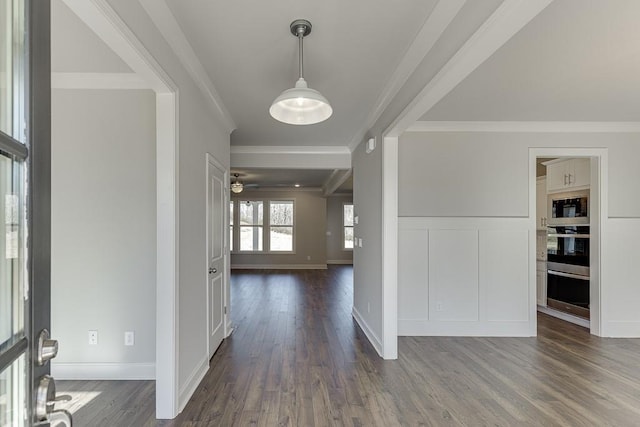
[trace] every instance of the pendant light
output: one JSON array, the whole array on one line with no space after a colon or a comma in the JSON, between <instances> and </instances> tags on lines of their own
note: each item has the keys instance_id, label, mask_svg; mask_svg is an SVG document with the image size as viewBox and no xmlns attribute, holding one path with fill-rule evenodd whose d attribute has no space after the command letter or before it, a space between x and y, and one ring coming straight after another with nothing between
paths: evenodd
<instances>
[{"instance_id":1,"label":"pendant light","mask_svg":"<svg viewBox=\"0 0 640 427\"><path fill-rule=\"evenodd\" d=\"M238 180L239 174L235 173L237 174L233 174L235 178L235 183L234 181L231 185L231 191L234 193L240 193L243 191L244 187L243 183Z\"/></svg>"},{"instance_id":2,"label":"pendant light","mask_svg":"<svg viewBox=\"0 0 640 427\"><path fill-rule=\"evenodd\" d=\"M298 38L299 50L299 78L296 83L294 88L288 89L281 93L275 100L271 106L269 111L272 117L281 122L294 125L308 125L317 123L327 120L332 114L333 110L327 99L319 92L313 89L309 88L303 76L303 38L310 34L312 26L310 22L306 20L300 19L293 21L290 25L291 33Z\"/></svg>"}]
</instances>

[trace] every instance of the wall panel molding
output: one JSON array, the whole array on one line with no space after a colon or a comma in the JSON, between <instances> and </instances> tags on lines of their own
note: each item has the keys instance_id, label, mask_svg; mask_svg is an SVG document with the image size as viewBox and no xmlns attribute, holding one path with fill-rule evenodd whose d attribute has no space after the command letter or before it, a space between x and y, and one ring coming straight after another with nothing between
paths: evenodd
<instances>
[{"instance_id":1,"label":"wall panel molding","mask_svg":"<svg viewBox=\"0 0 640 427\"><path fill-rule=\"evenodd\" d=\"M406 336L531 336L535 330L536 318L530 314L530 292L536 281L531 282L528 265L529 259L529 218L461 218L399 217L399 276L398 283L399 305L398 334Z\"/></svg>"}]
</instances>

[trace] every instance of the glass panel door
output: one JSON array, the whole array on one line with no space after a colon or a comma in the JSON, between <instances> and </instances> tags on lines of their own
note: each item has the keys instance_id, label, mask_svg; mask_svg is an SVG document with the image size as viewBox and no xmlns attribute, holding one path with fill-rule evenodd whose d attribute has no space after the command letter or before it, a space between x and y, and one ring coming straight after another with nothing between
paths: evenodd
<instances>
[{"instance_id":1,"label":"glass panel door","mask_svg":"<svg viewBox=\"0 0 640 427\"><path fill-rule=\"evenodd\" d=\"M26 321L28 313L26 282L26 218L25 165L27 150L25 146L24 80L25 48L25 6L23 0L0 0L0 426L20 426L28 424L28 409L29 371L28 352L29 342Z\"/></svg>"},{"instance_id":2,"label":"glass panel door","mask_svg":"<svg viewBox=\"0 0 640 427\"><path fill-rule=\"evenodd\" d=\"M28 343L25 325L25 239L24 226L25 222L24 169L22 161L13 159L0 152L0 214L2 218L0 226L0 361L0 425L20 426L24 423L25 417L27 378L25 359Z\"/></svg>"}]
</instances>

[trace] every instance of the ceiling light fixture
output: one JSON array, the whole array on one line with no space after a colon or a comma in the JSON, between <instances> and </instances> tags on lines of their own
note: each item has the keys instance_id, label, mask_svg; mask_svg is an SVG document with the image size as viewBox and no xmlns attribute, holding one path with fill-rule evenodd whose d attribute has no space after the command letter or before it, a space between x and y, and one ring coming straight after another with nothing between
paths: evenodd
<instances>
[{"instance_id":1,"label":"ceiling light fixture","mask_svg":"<svg viewBox=\"0 0 640 427\"><path fill-rule=\"evenodd\" d=\"M239 174L235 173L236 174L233 174L235 178L235 183L234 181L231 185L231 191L234 193L240 193L243 191L244 187L243 183L242 183L238 180Z\"/></svg>"},{"instance_id":2,"label":"ceiling light fixture","mask_svg":"<svg viewBox=\"0 0 640 427\"><path fill-rule=\"evenodd\" d=\"M292 34L298 38L299 46L299 78L296 83L294 88L288 89L281 93L274 101L269 110L272 117L281 122L294 125L308 125L317 123L327 120L332 114L333 110L327 99L319 92L313 89L309 88L303 76L303 38L310 34L312 26L309 21L302 19L294 20L290 25L290 30Z\"/></svg>"}]
</instances>

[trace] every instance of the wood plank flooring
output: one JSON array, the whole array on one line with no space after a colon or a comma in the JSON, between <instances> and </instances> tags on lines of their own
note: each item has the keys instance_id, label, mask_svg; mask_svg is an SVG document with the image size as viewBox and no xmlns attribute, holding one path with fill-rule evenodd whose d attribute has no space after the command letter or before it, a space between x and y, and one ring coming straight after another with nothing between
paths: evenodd
<instances>
[{"instance_id":1,"label":"wood plank flooring","mask_svg":"<svg viewBox=\"0 0 640 427\"><path fill-rule=\"evenodd\" d=\"M221 346L212 360L210 370L183 412L173 421L155 421L154 416L154 382L59 381L59 394L71 393L75 400L65 405L74 413L75 427L98 426L360 426L640 426L640 339L604 339L591 336L586 329L540 314L537 338L402 337L399 341L399 360L385 361L379 358L350 315L353 296L351 266L335 266L326 271L235 271L232 277L232 318L237 330Z\"/></svg>"}]
</instances>

